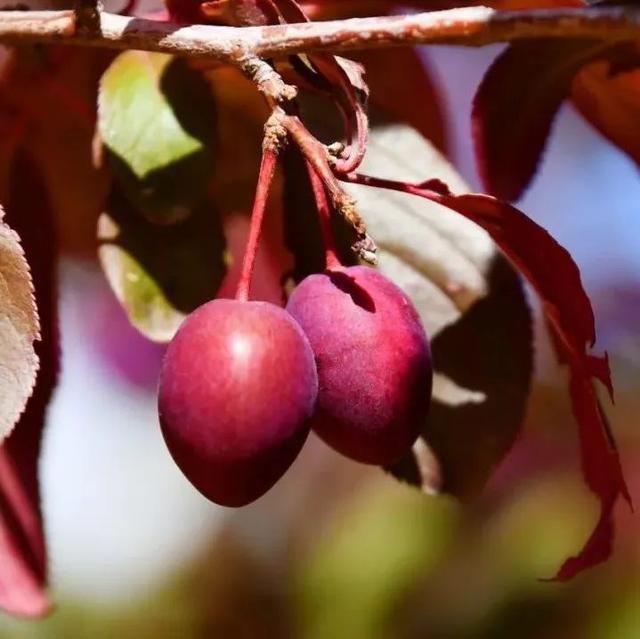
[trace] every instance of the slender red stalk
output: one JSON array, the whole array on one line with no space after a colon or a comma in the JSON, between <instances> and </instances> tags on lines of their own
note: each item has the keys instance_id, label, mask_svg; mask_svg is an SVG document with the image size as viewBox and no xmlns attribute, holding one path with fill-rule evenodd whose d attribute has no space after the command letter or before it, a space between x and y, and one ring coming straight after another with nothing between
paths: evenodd
<instances>
[{"instance_id":1,"label":"slender red stalk","mask_svg":"<svg viewBox=\"0 0 640 639\"><path fill-rule=\"evenodd\" d=\"M264 148L263 150L259 174L251 217L249 235L245 250L241 273L236 293L236 299L242 301L248 301L251 282L263 221L270 188L275 172L277 160L277 151L273 148Z\"/></svg>"},{"instance_id":2,"label":"slender red stalk","mask_svg":"<svg viewBox=\"0 0 640 639\"><path fill-rule=\"evenodd\" d=\"M327 54L320 53L310 57L311 61L330 84L333 96L337 103L343 117L347 144L343 157L336 159L334 166L334 170L339 173L348 173L354 171L361 163L366 150L368 135L368 118L364 106L358 97L355 88L345 70L340 65L335 57Z\"/></svg>"},{"instance_id":3,"label":"slender red stalk","mask_svg":"<svg viewBox=\"0 0 640 639\"><path fill-rule=\"evenodd\" d=\"M312 63L320 74L329 82L339 110L343 119L347 143L346 152L343 157L336 160L334 167L337 172L346 173L354 171L361 163L366 149L368 134L368 120L366 112L362 104L356 95L356 91L344 69L340 65L334 56L320 53L309 57ZM282 13L286 22L308 22L309 20L299 3L294 0L275 0L276 4ZM354 139L352 118L355 120L355 128L356 134Z\"/></svg>"},{"instance_id":4,"label":"slender red stalk","mask_svg":"<svg viewBox=\"0 0 640 639\"><path fill-rule=\"evenodd\" d=\"M313 192L320 221L321 229L325 250L325 266L329 269L340 267L341 263L337 255L335 241L331 223L331 208L329 204L324 184L322 180L309 160L305 160L306 165Z\"/></svg>"},{"instance_id":5,"label":"slender red stalk","mask_svg":"<svg viewBox=\"0 0 640 639\"><path fill-rule=\"evenodd\" d=\"M414 195L423 196L430 193L436 195L442 195L446 185L437 180L430 180L420 184L415 184L383 178L375 177L352 172L338 176L340 180L348 182L367 186L387 189Z\"/></svg>"}]
</instances>

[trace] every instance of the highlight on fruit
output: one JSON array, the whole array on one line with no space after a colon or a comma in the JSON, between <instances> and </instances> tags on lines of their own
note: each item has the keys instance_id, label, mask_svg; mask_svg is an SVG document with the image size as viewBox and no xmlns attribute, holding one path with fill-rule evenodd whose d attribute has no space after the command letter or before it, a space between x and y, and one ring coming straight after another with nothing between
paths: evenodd
<instances>
[{"instance_id":1,"label":"highlight on fruit","mask_svg":"<svg viewBox=\"0 0 640 639\"><path fill-rule=\"evenodd\" d=\"M335 450L356 461L383 466L393 464L409 452L425 423L431 399L432 367L428 340L414 306L397 286L370 266L341 266L331 228L331 213L324 189L310 167L325 247L325 269L300 281L284 309L269 303L250 300L251 286L268 196L275 173L278 147L264 149L236 299L216 299L201 306L187 317L168 346L160 376L158 402L161 430L171 455L186 477L206 497L223 506L243 506L260 497L280 479L299 453L311 428Z\"/></svg>"}]
</instances>

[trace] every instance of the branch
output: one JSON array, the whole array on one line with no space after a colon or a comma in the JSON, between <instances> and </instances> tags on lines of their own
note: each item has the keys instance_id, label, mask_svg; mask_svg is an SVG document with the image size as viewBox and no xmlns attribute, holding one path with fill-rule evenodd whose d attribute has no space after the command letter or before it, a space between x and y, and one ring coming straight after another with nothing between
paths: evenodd
<instances>
[{"instance_id":1,"label":"branch","mask_svg":"<svg viewBox=\"0 0 640 639\"><path fill-rule=\"evenodd\" d=\"M99 28L90 31L76 28L74 11L0 11L0 42L13 44L24 43L58 43L124 49L135 49L204 57L235 64L251 57L276 57L305 52L322 51L339 52L351 50L427 44L440 44L476 46L529 38L580 37L614 41L640 39L640 9L629 6L595 8L522 11L499 11L484 7L462 8L403 16L390 16L262 27L231 27L204 25L185 26L140 18L101 13Z\"/></svg>"}]
</instances>

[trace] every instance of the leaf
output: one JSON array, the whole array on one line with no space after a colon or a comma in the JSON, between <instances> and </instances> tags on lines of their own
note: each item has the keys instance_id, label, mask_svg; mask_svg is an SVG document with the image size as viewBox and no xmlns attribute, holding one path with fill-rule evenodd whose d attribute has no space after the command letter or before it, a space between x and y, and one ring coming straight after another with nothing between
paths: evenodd
<instances>
[{"instance_id":1,"label":"leaf","mask_svg":"<svg viewBox=\"0 0 640 639\"><path fill-rule=\"evenodd\" d=\"M206 78L215 99L218 136L216 147L220 161L211 177L210 198L194 209L191 217L171 227L158 226L145 220L117 189L99 224L99 254L103 269L112 288L134 326L149 338L161 342L169 341L186 314L202 303L216 296L233 296L240 274L240 263L248 234L248 215L251 209L257 176L264 123L268 116L268 110L252 83L232 67L218 67L206 70ZM279 205L281 181L278 176L274 182L257 258L256 272L252 285L252 297L278 303L281 298L280 276L289 266L290 258L282 245L282 227Z\"/></svg>"},{"instance_id":2,"label":"leaf","mask_svg":"<svg viewBox=\"0 0 640 639\"><path fill-rule=\"evenodd\" d=\"M223 229L221 219L214 206L207 201L194 210L189 218L170 227L154 225L138 214L118 190L113 190L107 208L98 221L99 255L103 270L116 296L125 309L132 325L150 339L160 342L169 341L187 314L216 295L226 270Z\"/></svg>"},{"instance_id":3,"label":"leaf","mask_svg":"<svg viewBox=\"0 0 640 639\"><path fill-rule=\"evenodd\" d=\"M556 345L562 349L562 359L569 367L572 406L579 430L583 471L586 483L600 500L601 515L593 534L579 554L565 562L555 578L562 580L570 579L579 572L605 560L611 551L613 529L612 520L613 508L620 495L630 502L617 450L591 380L598 379L612 393L608 363L605 358L597 358L587 354L587 348L595 343L594 319L590 302L582 286L578 269L566 250L556 243L551 236L515 208L487 196L479 195L446 196L437 199L445 205L475 221L488 231L505 253L525 276L540 296L546 316L556 335Z\"/></svg>"},{"instance_id":4,"label":"leaf","mask_svg":"<svg viewBox=\"0 0 640 639\"><path fill-rule=\"evenodd\" d=\"M190 24L195 23L201 23L205 20L201 7L204 0L165 0L165 4L169 13L169 18L180 23Z\"/></svg>"},{"instance_id":5,"label":"leaf","mask_svg":"<svg viewBox=\"0 0 640 639\"><path fill-rule=\"evenodd\" d=\"M448 216L440 206L401 194L363 187L348 187L358 201L358 205L380 250L380 270L403 288L415 303L432 342L435 374L432 410L413 455L393 470L402 478L432 491L439 488L439 474L436 463L441 467L443 490L468 497L480 491L493 469L510 448L522 424L532 369L532 339L530 315L519 279L497 250L486 232L464 219ZM410 127L396 124L374 128L364 166L365 170L408 180L417 179L425 169L432 175L447 180L461 190L467 188L454 170L432 146Z\"/></svg>"},{"instance_id":6,"label":"leaf","mask_svg":"<svg viewBox=\"0 0 640 639\"><path fill-rule=\"evenodd\" d=\"M58 346L55 279L55 261L56 247L53 221L42 179L29 156L21 150L12 163L7 199L7 219L21 234L26 255L30 262L41 321L41 339L35 346L40 363L36 386L14 431L0 448L0 607L12 614L27 617L37 617L47 613L50 605L45 591L46 579L46 555L40 510L40 493L38 483L38 465L41 438L46 410L58 373Z\"/></svg>"},{"instance_id":7,"label":"leaf","mask_svg":"<svg viewBox=\"0 0 640 639\"><path fill-rule=\"evenodd\" d=\"M396 121L404 121L413 127L443 152L446 147L446 136L444 115L440 97L424 59L415 49L400 48L385 50L373 50L349 54L352 58L364 65L366 81L369 86L371 103ZM411 78L411 82L407 82L406 78Z\"/></svg>"},{"instance_id":8,"label":"leaf","mask_svg":"<svg viewBox=\"0 0 640 639\"><path fill-rule=\"evenodd\" d=\"M40 338L40 328L30 270L18 235L3 221L5 214L0 207L0 442L10 433L23 411L34 387L38 366L38 359L33 343Z\"/></svg>"},{"instance_id":9,"label":"leaf","mask_svg":"<svg viewBox=\"0 0 640 639\"><path fill-rule=\"evenodd\" d=\"M584 5L583 0L434 0L302 0L301 4L309 17L315 20L321 20L375 16L390 13L394 13L407 8L424 11L442 10L467 6L480 5L509 10L563 7L579 7Z\"/></svg>"},{"instance_id":10,"label":"leaf","mask_svg":"<svg viewBox=\"0 0 640 639\"><path fill-rule=\"evenodd\" d=\"M491 0L487 5L497 9L519 10L520 9L539 9L565 7L584 7L586 3L585 0ZM479 2L473 4L480 4Z\"/></svg>"},{"instance_id":11,"label":"leaf","mask_svg":"<svg viewBox=\"0 0 640 639\"><path fill-rule=\"evenodd\" d=\"M555 116L562 102L570 93L572 79L581 67L608 46L599 41L574 39L540 39L533 41L522 41L508 47L493 63L483 78L473 102L472 123L475 152L478 169L486 190L504 200L516 200L521 196L535 173Z\"/></svg>"},{"instance_id":12,"label":"leaf","mask_svg":"<svg viewBox=\"0 0 640 639\"><path fill-rule=\"evenodd\" d=\"M216 126L218 133L216 141L216 157L217 161L212 177L211 193L217 205L226 213L247 213L251 211L260 161L264 124L269 116L269 111L264 100L255 89L255 85L236 69L231 67L218 67L207 72L206 76L216 104Z\"/></svg>"},{"instance_id":13,"label":"leaf","mask_svg":"<svg viewBox=\"0 0 640 639\"><path fill-rule=\"evenodd\" d=\"M640 164L640 128L637 123L640 118L640 68L619 73L615 73L610 62L603 60L599 60L586 66L578 73L573 82L571 96L574 104L580 112L598 131L626 153L638 164Z\"/></svg>"},{"instance_id":14,"label":"leaf","mask_svg":"<svg viewBox=\"0 0 640 639\"><path fill-rule=\"evenodd\" d=\"M27 140L30 153L45 183L56 224L56 233L61 251L95 260L95 229L98 216L103 210L111 181L107 170L95 168L92 161L92 145L95 131L97 87L99 78L113 54L100 50L83 50L81 57L72 46L58 51L56 73L48 74L49 90L45 98L29 97L30 103L43 102L41 109L35 116Z\"/></svg>"},{"instance_id":15,"label":"leaf","mask_svg":"<svg viewBox=\"0 0 640 639\"><path fill-rule=\"evenodd\" d=\"M322 639L341 637L352 639L369 639L387 637L444 637L446 633L432 632L431 626L403 623L408 605L424 613L424 606L416 606L413 597L419 583L433 574L438 564L451 552L450 546L457 533L452 504L434 500L426 504L418 493L398 491L396 487L369 482L360 482L365 486L340 509L325 519L322 534L311 542L305 539L308 554L295 573L295 591L298 595L301 636ZM363 565L370 567L361 571Z\"/></svg>"},{"instance_id":16,"label":"leaf","mask_svg":"<svg viewBox=\"0 0 640 639\"><path fill-rule=\"evenodd\" d=\"M611 551L613 527L611 518L614 506L620 496L630 500L614 441L593 385L596 378L613 394L607 357L599 358L588 353L587 348L595 343L594 317L590 302L582 286L578 268L567 251L562 247L542 228L513 206L489 196L475 194L453 195L444 183L434 180L414 185L362 177L361 181L414 194L443 205L471 220L486 230L504 253L527 279L541 299L546 318L551 328L556 348L560 350L560 361L569 367L571 401L579 431L583 472L587 484L599 499L601 508L600 519L592 535L578 555L566 561L555 578L565 580L607 558Z\"/></svg>"},{"instance_id":17,"label":"leaf","mask_svg":"<svg viewBox=\"0 0 640 639\"><path fill-rule=\"evenodd\" d=\"M45 50L25 47L13 50L3 69L0 90L0 125L2 129L0 148L0 169L6 171L16 146L25 144L45 181L61 250L89 257L95 255L95 227L98 214L102 211L108 188L109 178L106 171L96 169L92 164L92 140L95 128L95 108L98 79L114 54L97 49L86 49L80 57L74 47L49 47Z\"/></svg>"},{"instance_id":18,"label":"leaf","mask_svg":"<svg viewBox=\"0 0 640 639\"><path fill-rule=\"evenodd\" d=\"M213 147L215 136L215 106L207 83L201 73L189 67L185 60L161 54L136 51L128 51L118 56L103 75L100 84L98 129L104 143L111 152L109 160L123 190L137 208L151 220L160 223L172 223L188 216L192 207L204 199L213 168Z\"/></svg>"},{"instance_id":19,"label":"leaf","mask_svg":"<svg viewBox=\"0 0 640 639\"><path fill-rule=\"evenodd\" d=\"M192 20L194 22L210 22L232 26L262 26L279 23L279 15L271 0L213 0L208 2L204 1L200 8L200 19ZM168 6L181 4L175 0L167 0Z\"/></svg>"}]
</instances>

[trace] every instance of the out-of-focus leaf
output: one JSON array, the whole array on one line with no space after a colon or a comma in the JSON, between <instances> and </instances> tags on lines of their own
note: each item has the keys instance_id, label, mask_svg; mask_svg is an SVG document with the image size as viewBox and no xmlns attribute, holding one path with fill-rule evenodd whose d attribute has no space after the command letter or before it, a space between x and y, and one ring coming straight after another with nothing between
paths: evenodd
<instances>
[{"instance_id":1,"label":"out-of-focus leaf","mask_svg":"<svg viewBox=\"0 0 640 639\"><path fill-rule=\"evenodd\" d=\"M103 75L100 83L98 128L103 141L110 151L111 164L123 190L137 208L152 221L159 223L173 223L188 216L192 207L204 199L213 168L213 148L216 132L215 105L208 85L201 73L189 67L185 60L157 53L130 51L119 55Z\"/></svg>"},{"instance_id":2,"label":"out-of-focus leaf","mask_svg":"<svg viewBox=\"0 0 640 639\"><path fill-rule=\"evenodd\" d=\"M370 90L370 102L394 120L406 122L418 131L440 150L446 151L446 136L444 116L440 99L425 61L415 49L399 48L387 50L372 50L349 55L364 66L366 80Z\"/></svg>"},{"instance_id":3,"label":"out-of-focus leaf","mask_svg":"<svg viewBox=\"0 0 640 639\"><path fill-rule=\"evenodd\" d=\"M336 19L354 17L374 16L397 11L408 7L420 11L431 11L478 5L510 10L523 9L585 6L583 0L302 0L300 3L308 15L314 20Z\"/></svg>"},{"instance_id":4,"label":"out-of-focus leaf","mask_svg":"<svg viewBox=\"0 0 640 639\"><path fill-rule=\"evenodd\" d=\"M466 220L449 216L440 206L401 194L364 187L348 187L358 201L359 207L380 250L380 269L403 288L415 303L432 342L435 371L432 411L423 430L423 437L411 457L394 469L402 477L431 491L439 489L435 459L441 468L443 489L459 495L470 495L481 490L493 468L510 448L522 423L529 388L532 365L532 339L530 315L519 279L497 250L487 233ZM363 169L369 172L406 180L414 180L425 173L446 180L462 191L467 187L443 157L416 132L405 124L374 128Z\"/></svg>"},{"instance_id":5,"label":"out-of-focus leaf","mask_svg":"<svg viewBox=\"0 0 640 639\"><path fill-rule=\"evenodd\" d=\"M80 57L74 47L50 47L45 50L25 47L12 51L1 72L0 102L0 173L6 174L15 146L22 144L27 147L46 184L61 250L94 257L95 249L95 227L98 214L103 209L109 181L106 171L96 169L92 163L91 153L95 122L95 106L98 80L113 54L97 49L87 49Z\"/></svg>"},{"instance_id":6,"label":"out-of-focus leaf","mask_svg":"<svg viewBox=\"0 0 640 639\"><path fill-rule=\"evenodd\" d=\"M606 47L601 41L570 39L522 41L508 47L493 63L482 80L473 103L472 120L476 160L483 183L489 192L505 200L517 200L524 191L535 173L555 116L563 100L569 95L573 78L580 68Z\"/></svg>"},{"instance_id":7,"label":"out-of-focus leaf","mask_svg":"<svg viewBox=\"0 0 640 639\"><path fill-rule=\"evenodd\" d=\"M55 272L56 243L53 221L44 184L31 158L21 151L14 159L11 169L7 197L7 220L20 232L26 254L31 266L41 325L41 339L35 346L40 363L36 386L14 431L0 448L0 607L15 615L31 617L44 615L50 607L45 591L46 579L46 555L40 510L40 494L38 482L38 462L40 451L40 443L46 410L57 377L58 367L58 347Z\"/></svg>"},{"instance_id":8,"label":"out-of-focus leaf","mask_svg":"<svg viewBox=\"0 0 640 639\"><path fill-rule=\"evenodd\" d=\"M38 359L35 352L34 343L41 335L30 270L18 234L4 222L4 211L0 210L0 442L10 433L25 407L34 387L38 366Z\"/></svg>"},{"instance_id":9,"label":"out-of-focus leaf","mask_svg":"<svg viewBox=\"0 0 640 639\"><path fill-rule=\"evenodd\" d=\"M279 23L279 16L275 6L273 0L222 0L224 1L214 0L210 1L204 1L200 7L201 20L204 16L205 21L234 26L262 26ZM187 4L185 1L167 0L167 6Z\"/></svg>"},{"instance_id":10,"label":"out-of-focus leaf","mask_svg":"<svg viewBox=\"0 0 640 639\"><path fill-rule=\"evenodd\" d=\"M631 157L636 163L640 165L640 68L616 74L608 61L600 60L584 67L574 79L571 96L574 104L585 118L606 137Z\"/></svg>"},{"instance_id":11,"label":"out-of-focus leaf","mask_svg":"<svg viewBox=\"0 0 640 639\"><path fill-rule=\"evenodd\" d=\"M555 8L564 7L584 7L588 0L500 0L491 0L485 5L498 9L514 10ZM486 4L484 2L478 1L472 4Z\"/></svg>"},{"instance_id":12,"label":"out-of-focus leaf","mask_svg":"<svg viewBox=\"0 0 640 639\"><path fill-rule=\"evenodd\" d=\"M164 0L171 20L188 24L193 23L200 23L204 22L204 15L201 9L201 5L203 4L203 0Z\"/></svg>"},{"instance_id":13,"label":"out-of-focus leaf","mask_svg":"<svg viewBox=\"0 0 640 639\"><path fill-rule=\"evenodd\" d=\"M260 161L264 124L269 116L269 111L264 100L255 89L255 85L234 68L228 67L218 67L206 71L205 76L216 105L216 126L217 130L216 157L217 161L212 177L211 192L216 204L226 214L238 213L247 214L251 210Z\"/></svg>"},{"instance_id":14,"label":"out-of-focus leaf","mask_svg":"<svg viewBox=\"0 0 640 639\"><path fill-rule=\"evenodd\" d=\"M81 57L73 46L56 51L56 71L48 76L48 92L35 114L27 140L29 149L46 185L61 251L95 258L95 227L98 216L102 210L109 190L110 177L106 168L95 168L92 159L92 146L96 120L95 107L99 77L114 54L99 50L83 50ZM35 96L30 103L39 100Z\"/></svg>"},{"instance_id":15,"label":"out-of-focus leaf","mask_svg":"<svg viewBox=\"0 0 640 639\"><path fill-rule=\"evenodd\" d=\"M348 637L352 639L367 639L399 636L393 613L404 593L415 585L416 578L433 570L455 536L456 525L455 510L445 500L426 503L418 495L381 487L374 482L356 502L341 510L341 516L335 517L313 549L311 556L304 561L297 582L297 593L300 598L303 635L311 639L330 639L336 637Z\"/></svg>"},{"instance_id":16,"label":"out-of-focus leaf","mask_svg":"<svg viewBox=\"0 0 640 639\"><path fill-rule=\"evenodd\" d=\"M207 201L194 210L189 218L170 227L154 225L138 214L118 190L113 190L107 208L98 221L99 255L103 270L116 296L123 306L132 324L150 339L160 342L169 341L185 317L197 307L215 297L225 272L224 236L221 218L213 205Z\"/></svg>"}]
</instances>

